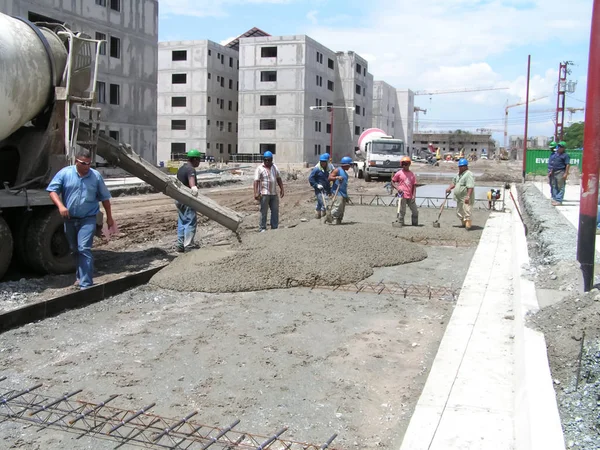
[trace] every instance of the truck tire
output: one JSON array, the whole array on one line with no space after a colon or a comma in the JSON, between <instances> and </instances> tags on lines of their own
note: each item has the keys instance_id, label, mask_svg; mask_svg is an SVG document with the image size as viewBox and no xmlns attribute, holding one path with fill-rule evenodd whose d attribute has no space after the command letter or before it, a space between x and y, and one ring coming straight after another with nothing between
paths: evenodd
<instances>
[{"instance_id":1,"label":"truck tire","mask_svg":"<svg viewBox=\"0 0 600 450\"><path fill-rule=\"evenodd\" d=\"M20 268L27 270L31 268L28 259L28 253L27 249L28 245L28 232L32 217L34 216L34 211L23 211L23 213L19 215L13 227L13 235L14 247L13 256Z\"/></svg>"},{"instance_id":2,"label":"truck tire","mask_svg":"<svg viewBox=\"0 0 600 450\"><path fill-rule=\"evenodd\" d=\"M70 251L64 230L64 223L63 219L56 208L43 208L32 218L27 231L27 262L31 269L41 274L62 274L75 272L76 262Z\"/></svg>"},{"instance_id":3,"label":"truck tire","mask_svg":"<svg viewBox=\"0 0 600 450\"><path fill-rule=\"evenodd\" d=\"M367 182L371 182L372 180L371 176L365 171L363 174L364 178L364 181Z\"/></svg>"},{"instance_id":4,"label":"truck tire","mask_svg":"<svg viewBox=\"0 0 600 450\"><path fill-rule=\"evenodd\" d=\"M4 218L0 216L0 280L4 276L11 262L13 251L13 240L11 231L7 223Z\"/></svg>"}]
</instances>

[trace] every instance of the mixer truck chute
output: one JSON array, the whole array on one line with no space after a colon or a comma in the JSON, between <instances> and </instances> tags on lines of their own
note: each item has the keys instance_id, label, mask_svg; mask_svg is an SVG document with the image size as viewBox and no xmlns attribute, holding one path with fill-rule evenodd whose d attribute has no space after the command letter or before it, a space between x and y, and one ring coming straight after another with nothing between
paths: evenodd
<instances>
[{"instance_id":1,"label":"mixer truck chute","mask_svg":"<svg viewBox=\"0 0 600 450\"><path fill-rule=\"evenodd\" d=\"M400 169L400 159L407 154L404 142L399 139L395 139L380 129L375 128L371 128L364 131L360 136L358 141L359 147L356 152L356 160L354 164L354 168L355 176L366 179L365 181L370 182L372 178L388 177L392 177L394 173Z\"/></svg>"},{"instance_id":2,"label":"mixer truck chute","mask_svg":"<svg viewBox=\"0 0 600 450\"><path fill-rule=\"evenodd\" d=\"M96 78L100 41L72 31L60 24L36 24L0 13L0 146L0 280L13 259L22 265L39 273L68 273L74 271L76 261L71 257L63 228L63 221L45 189L52 177L63 167L73 163L77 147L88 148L92 153L142 179L159 191L183 203L233 231L237 230L242 220L240 215L203 196L194 197L188 188L144 160L127 145L119 143L99 133L101 109L96 107Z\"/></svg>"}]
</instances>

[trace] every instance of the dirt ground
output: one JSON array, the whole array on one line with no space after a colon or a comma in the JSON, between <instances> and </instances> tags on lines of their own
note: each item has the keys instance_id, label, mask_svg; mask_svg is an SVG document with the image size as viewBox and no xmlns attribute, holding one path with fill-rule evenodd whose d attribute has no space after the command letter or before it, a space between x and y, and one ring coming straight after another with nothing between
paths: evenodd
<instances>
[{"instance_id":1,"label":"dirt ground","mask_svg":"<svg viewBox=\"0 0 600 450\"><path fill-rule=\"evenodd\" d=\"M581 272L576 259L576 229L531 185L527 184L520 189L520 196L529 230L528 241L532 263L528 270L531 278L535 283L541 310L530 318L535 327L544 332L546 340L549 360L562 422L567 448L584 450L600 448L600 430L597 425L600 412L600 315L600 291L595 289L588 293L582 293Z\"/></svg>"}]
</instances>

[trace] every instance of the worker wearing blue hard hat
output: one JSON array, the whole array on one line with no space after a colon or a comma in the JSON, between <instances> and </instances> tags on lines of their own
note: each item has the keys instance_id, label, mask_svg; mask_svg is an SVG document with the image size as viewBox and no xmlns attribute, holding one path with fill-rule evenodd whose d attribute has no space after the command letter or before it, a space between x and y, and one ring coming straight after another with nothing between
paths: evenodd
<instances>
[{"instance_id":1,"label":"worker wearing blue hard hat","mask_svg":"<svg viewBox=\"0 0 600 450\"><path fill-rule=\"evenodd\" d=\"M324 195L331 196L331 184L329 180L329 176L330 172L328 166L330 157L328 153L325 153L319 156L319 163L314 167L309 176L308 182L315 191L316 201L316 205L315 218L318 219L325 215L326 209Z\"/></svg>"},{"instance_id":2,"label":"worker wearing blue hard hat","mask_svg":"<svg viewBox=\"0 0 600 450\"><path fill-rule=\"evenodd\" d=\"M469 169L467 159L461 158L458 162L458 174L454 177L451 185L446 189L446 193L448 196L453 189L454 191L454 198L457 204L457 215L461 221L461 227L465 227L468 231L472 226L472 221L471 217L472 213L472 209L475 199L474 191L475 185L475 181L473 173Z\"/></svg>"},{"instance_id":3,"label":"worker wearing blue hard hat","mask_svg":"<svg viewBox=\"0 0 600 450\"><path fill-rule=\"evenodd\" d=\"M277 193L277 186L279 186L281 199L284 197L284 189L280 173L273 161L273 153L269 151L265 151L263 155L263 164L259 165L256 170L254 180L254 196L256 200L260 201L259 233L266 231L266 226L268 210L270 209L271 213L270 220L271 229L277 229L279 221L279 197Z\"/></svg>"},{"instance_id":4,"label":"worker wearing blue hard hat","mask_svg":"<svg viewBox=\"0 0 600 450\"><path fill-rule=\"evenodd\" d=\"M332 216L335 220L335 224L338 225L342 223L345 210L345 206L348 201L348 194L347 189L349 176L348 175L348 171L353 163L352 158L345 156L340 160L340 167L335 168L329 175L329 180L334 183L332 189L335 192L332 207Z\"/></svg>"}]
</instances>

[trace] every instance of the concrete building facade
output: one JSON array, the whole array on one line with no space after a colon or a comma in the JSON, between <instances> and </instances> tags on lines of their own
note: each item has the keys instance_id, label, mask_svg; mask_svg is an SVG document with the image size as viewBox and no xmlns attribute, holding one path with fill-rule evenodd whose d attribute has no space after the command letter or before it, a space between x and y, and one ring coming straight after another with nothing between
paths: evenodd
<instances>
[{"instance_id":1,"label":"concrete building facade","mask_svg":"<svg viewBox=\"0 0 600 450\"><path fill-rule=\"evenodd\" d=\"M381 129L389 135L396 137L402 135L402 125L399 119L400 115L396 88L383 81L375 80L373 87L372 127Z\"/></svg>"},{"instance_id":2,"label":"concrete building facade","mask_svg":"<svg viewBox=\"0 0 600 450\"><path fill-rule=\"evenodd\" d=\"M461 131L463 132L444 133L434 132L413 133L413 148L416 153L423 151L428 150L428 144L432 143L434 148L440 148L442 153L454 153L464 149L465 157L475 155L480 158L484 149L488 156L494 153L496 149L495 144L490 133L473 133Z\"/></svg>"},{"instance_id":3,"label":"concrete building facade","mask_svg":"<svg viewBox=\"0 0 600 450\"><path fill-rule=\"evenodd\" d=\"M414 139L413 135L414 125L414 92L409 89L397 89L398 108L399 114L398 121L400 122L401 126L400 134L396 136L401 139L406 143L406 147L409 151L414 149Z\"/></svg>"},{"instance_id":4,"label":"concrete building facade","mask_svg":"<svg viewBox=\"0 0 600 450\"><path fill-rule=\"evenodd\" d=\"M344 155L352 155L358 138L355 132L370 124L372 103L372 76L368 73L366 61L352 52L336 53L307 36L270 36L241 39L239 43L240 55L239 79L240 83L239 154L260 154L268 150L276 154L276 161L280 163L313 164L321 153L333 152L334 160L338 160ZM336 107L327 111L327 105Z\"/></svg>"},{"instance_id":5,"label":"concrete building facade","mask_svg":"<svg viewBox=\"0 0 600 450\"><path fill-rule=\"evenodd\" d=\"M72 30L84 32L93 38L108 41L102 46L99 64L98 85L98 102L102 109L102 129L113 138L129 144L148 161L156 162L156 142L157 136L156 115L158 26L158 0L84 0L59 2L54 0L0 0L0 12L10 15L24 17L34 22L39 21L66 23Z\"/></svg>"},{"instance_id":6,"label":"concrete building facade","mask_svg":"<svg viewBox=\"0 0 600 450\"><path fill-rule=\"evenodd\" d=\"M159 46L158 71L158 162L185 159L185 155L188 150L197 149L218 161L228 161L232 154L237 153L238 115L238 75L239 55L237 51L208 40L184 41L160 42Z\"/></svg>"}]
</instances>

